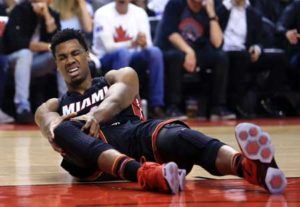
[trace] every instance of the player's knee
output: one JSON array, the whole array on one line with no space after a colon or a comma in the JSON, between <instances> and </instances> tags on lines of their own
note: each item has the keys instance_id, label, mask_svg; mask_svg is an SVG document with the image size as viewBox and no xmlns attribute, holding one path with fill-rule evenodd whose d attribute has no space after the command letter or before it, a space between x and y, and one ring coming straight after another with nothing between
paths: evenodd
<instances>
[{"instance_id":1,"label":"player's knee","mask_svg":"<svg viewBox=\"0 0 300 207\"><path fill-rule=\"evenodd\" d=\"M62 138L66 136L66 133L71 132L69 131L73 129L72 128L76 127L73 121L65 121L61 123L54 129L54 135L56 139L58 138Z\"/></svg>"},{"instance_id":2,"label":"player's knee","mask_svg":"<svg viewBox=\"0 0 300 207\"><path fill-rule=\"evenodd\" d=\"M54 130L54 134L55 136L59 136L62 135L64 130L67 126L68 125L70 125L66 122L63 122L59 124Z\"/></svg>"},{"instance_id":3,"label":"player's knee","mask_svg":"<svg viewBox=\"0 0 300 207\"><path fill-rule=\"evenodd\" d=\"M189 143L196 147L199 151L200 150L206 147L208 143L214 138L209 137L198 131L186 128L181 130L180 129L179 137L183 140L184 140Z\"/></svg>"}]
</instances>

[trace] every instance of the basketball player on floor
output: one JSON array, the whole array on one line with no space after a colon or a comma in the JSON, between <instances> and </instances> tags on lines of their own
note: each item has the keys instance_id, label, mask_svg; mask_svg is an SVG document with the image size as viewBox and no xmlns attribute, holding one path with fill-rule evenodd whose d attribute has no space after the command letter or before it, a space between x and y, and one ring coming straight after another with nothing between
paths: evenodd
<instances>
[{"instance_id":1,"label":"basketball player on floor","mask_svg":"<svg viewBox=\"0 0 300 207\"><path fill-rule=\"evenodd\" d=\"M218 140L191 129L185 124L177 120L152 120L144 121L140 103L138 97L139 88L137 73L132 68L125 68L118 70L111 70L102 77L92 79L88 65L89 55L87 46L80 32L72 29L66 29L57 33L52 41L51 47L58 69L63 76L68 87L68 92L60 99L50 99L38 108L35 115L35 119L42 132L48 139L53 148L61 154L63 158L61 166L75 177L86 180L96 180L106 173L117 178L138 182L144 190L159 191L175 194L184 189L184 176L192 170L193 165L199 165L213 175L234 175L244 178L251 183L262 187L271 193L282 193L286 186L286 179L283 173L278 167L274 159L274 151L269 134L264 132L259 126L248 123L239 124L235 129L235 133L241 152L239 152Z\"/></svg>"}]
</instances>

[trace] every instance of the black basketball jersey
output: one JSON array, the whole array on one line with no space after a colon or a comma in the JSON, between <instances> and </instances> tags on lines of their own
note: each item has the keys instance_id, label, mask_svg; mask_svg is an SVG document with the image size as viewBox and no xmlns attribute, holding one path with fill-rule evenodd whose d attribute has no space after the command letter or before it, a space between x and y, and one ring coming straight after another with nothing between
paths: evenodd
<instances>
[{"instance_id":1,"label":"black basketball jersey","mask_svg":"<svg viewBox=\"0 0 300 207\"><path fill-rule=\"evenodd\" d=\"M87 113L95 107L96 107L104 100L106 92L108 91L109 86L104 77L99 77L94 79L93 78L92 86L88 89L87 89L83 95L76 92L68 92L60 98L59 103L59 108L58 113L61 115L66 115L77 111L78 116L82 115ZM144 120L141 104L140 100L136 97L133 102L130 106L114 117L111 121L105 124L111 124L120 122L121 123L130 120Z\"/></svg>"}]
</instances>

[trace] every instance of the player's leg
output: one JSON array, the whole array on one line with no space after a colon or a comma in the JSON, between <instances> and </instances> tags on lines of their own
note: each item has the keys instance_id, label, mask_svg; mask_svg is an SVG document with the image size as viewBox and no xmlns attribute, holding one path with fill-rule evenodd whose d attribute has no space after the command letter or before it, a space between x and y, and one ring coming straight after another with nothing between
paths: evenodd
<instances>
[{"instance_id":1,"label":"player's leg","mask_svg":"<svg viewBox=\"0 0 300 207\"><path fill-rule=\"evenodd\" d=\"M253 184L258 185L263 187L271 193L275 193L274 194L283 192L287 184L287 182L284 173L279 169L274 157L274 148L271 142L271 136L267 133L263 131L261 127L250 123L242 123L236 126L235 131L236 139L238 143L241 150L241 153L235 155L233 165L236 169L237 173L242 175L247 181Z\"/></svg>"},{"instance_id":2,"label":"player's leg","mask_svg":"<svg viewBox=\"0 0 300 207\"><path fill-rule=\"evenodd\" d=\"M76 174L82 177L96 178L100 170L116 177L123 179L134 181L138 181L142 187L147 190L156 190L171 193L178 193L179 184L178 169L176 164L172 162L161 165L156 163L148 162L141 164L135 160L117 151L110 145L97 138L92 137L81 131L82 123L71 121L67 121L60 124L55 130L55 142L62 147L66 154L65 159L69 162L65 162L64 166L71 171L70 173L76 176ZM88 172L75 172L79 169L86 169ZM91 170L95 168L95 172ZM74 165L79 167L77 169Z\"/></svg>"},{"instance_id":3,"label":"player's leg","mask_svg":"<svg viewBox=\"0 0 300 207\"><path fill-rule=\"evenodd\" d=\"M207 136L197 131L186 128L177 124L169 124L164 127L159 134L157 140L157 148L160 156L164 162L171 160L174 160L181 167L191 166L194 164L200 165L209 172L214 175L236 175L244 178L249 182L263 187L272 193L278 193L283 191L286 184L285 178L283 174L278 168L274 159L273 149L269 135L265 137L260 127L249 124L245 124L237 126L236 131L237 137L242 153L237 152L236 150L229 146L224 144L218 140ZM260 156L249 156L248 151L253 152L257 147L257 152L263 154ZM256 129L257 133L252 133L252 127ZM268 161L262 157L268 157ZM251 175L245 174L250 172L251 170Z\"/></svg>"},{"instance_id":4,"label":"player's leg","mask_svg":"<svg viewBox=\"0 0 300 207\"><path fill-rule=\"evenodd\" d=\"M199 165L205 169L210 173L214 175L220 175L233 173L234 172L227 167L223 169L218 167L221 158L219 153L221 148L225 146L223 143L216 139L207 136L198 131L192 130L181 124L176 123L172 123L164 126L160 131L157 137L156 143L157 147L157 153L156 157L162 162L170 161L172 160L176 162L180 168L184 168L189 172L194 164ZM222 154L222 162L227 161L230 167L230 160L232 155L228 153L222 153L226 151L221 150Z\"/></svg>"}]
</instances>

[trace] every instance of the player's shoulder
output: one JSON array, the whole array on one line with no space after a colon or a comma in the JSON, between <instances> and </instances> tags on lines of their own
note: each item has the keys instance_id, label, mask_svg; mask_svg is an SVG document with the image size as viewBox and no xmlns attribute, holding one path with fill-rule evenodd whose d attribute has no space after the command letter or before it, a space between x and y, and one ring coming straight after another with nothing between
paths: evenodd
<instances>
[{"instance_id":1,"label":"player's shoulder","mask_svg":"<svg viewBox=\"0 0 300 207\"><path fill-rule=\"evenodd\" d=\"M51 98L47 100L46 103L54 103L54 104L59 102L60 98Z\"/></svg>"}]
</instances>

